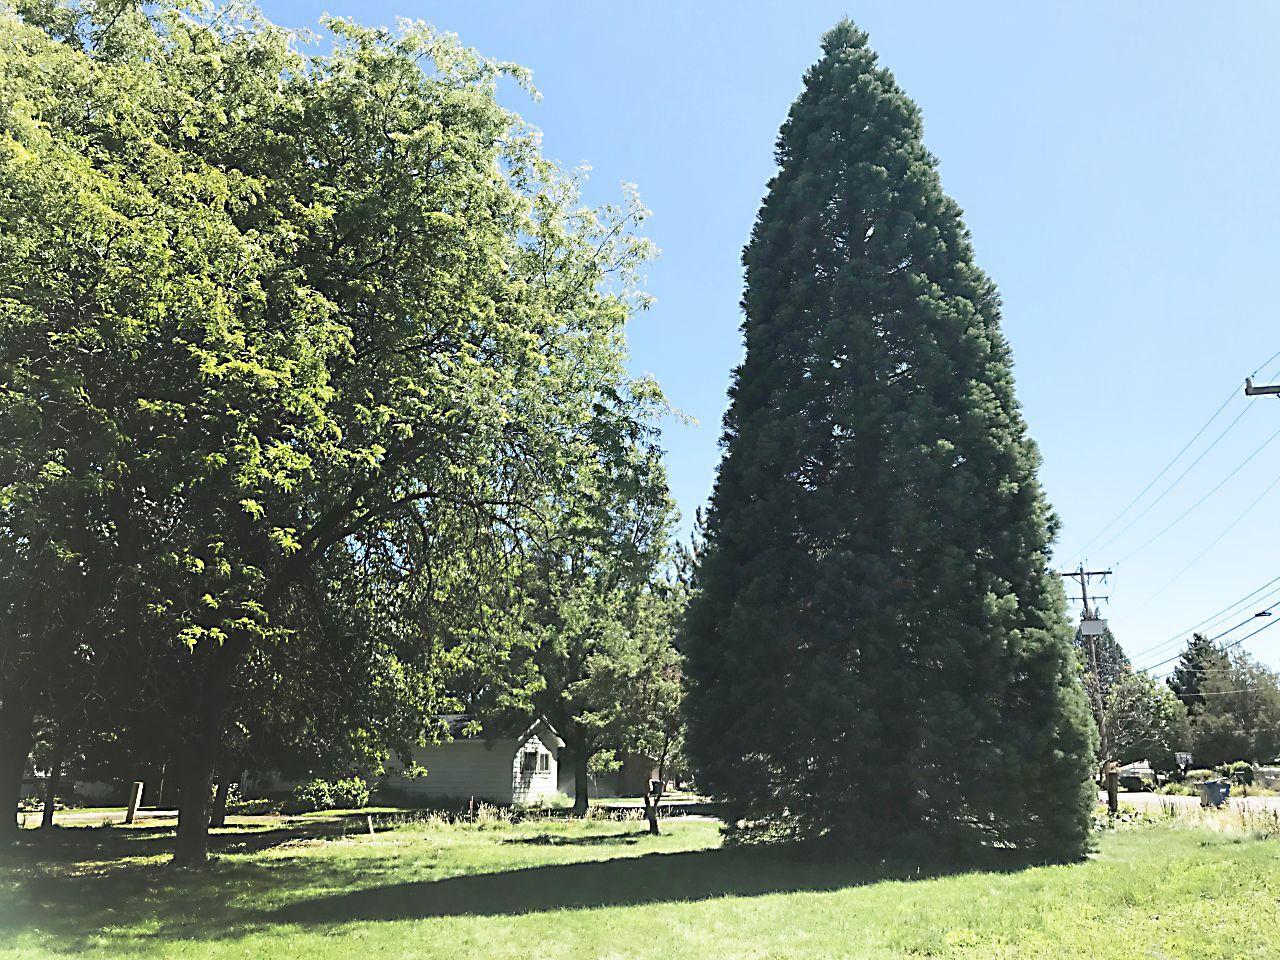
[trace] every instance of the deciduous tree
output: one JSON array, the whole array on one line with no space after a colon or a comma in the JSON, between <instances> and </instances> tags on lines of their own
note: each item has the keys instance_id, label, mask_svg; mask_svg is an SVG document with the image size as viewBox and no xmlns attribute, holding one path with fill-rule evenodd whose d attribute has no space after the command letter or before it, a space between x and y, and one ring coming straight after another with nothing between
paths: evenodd
<instances>
[{"instance_id":1,"label":"deciduous tree","mask_svg":"<svg viewBox=\"0 0 1280 960\"><path fill-rule=\"evenodd\" d=\"M538 505L570 496L586 461L602 456L589 435L602 394L628 392L622 325L642 303L629 279L648 246L632 232L644 210L635 203L594 212L580 206L577 181L540 158L534 133L496 102L500 78L528 81L522 69L484 59L421 23L385 32L330 18L322 52L311 54L252 10L21 1L0 15L0 234L7 244L0 270L0 388L22 401L5 408L5 459L25 464L25 486L4 488L6 518L56 516L67 499L40 479L67 477L95 501L80 516L99 516L125 585L90 613L105 646L124 644L162 724L154 731L182 764L178 860L204 861L211 778L249 670L269 669L289 643L376 659L384 677L410 676L431 697L477 648L516 636L493 627L503 612L475 598L462 569L497 573L512 585L521 567L509 561L547 532ZM386 577L383 596L350 598L361 605L409 595L413 602L388 607L405 617L366 645L339 642L369 618L354 615L337 631L318 625L310 602L349 599L325 580L372 558ZM367 661L351 671L366 682Z\"/></svg>"},{"instance_id":2,"label":"deciduous tree","mask_svg":"<svg viewBox=\"0 0 1280 960\"><path fill-rule=\"evenodd\" d=\"M1149 760L1155 769L1169 771L1176 767L1174 753L1190 748L1186 708L1170 689L1144 673L1127 672L1119 676L1111 685L1106 695L1105 721L1113 759L1121 763Z\"/></svg>"}]
</instances>

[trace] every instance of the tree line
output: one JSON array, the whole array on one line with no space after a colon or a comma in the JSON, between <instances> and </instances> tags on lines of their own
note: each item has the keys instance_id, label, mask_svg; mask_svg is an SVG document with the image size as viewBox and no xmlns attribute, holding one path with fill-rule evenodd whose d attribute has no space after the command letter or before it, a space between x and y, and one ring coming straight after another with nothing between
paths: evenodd
<instances>
[{"instance_id":1,"label":"tree line","mask_svg":"<svg viewBox=\"0 0 1280 960\"><path fill-rule=\"evenodd\" d=\"M649 253L638 200L591 210L580 202L580 177L541 158L535 133L497 102L500 82L529 83L520 67L488 61L422 24L387 32L329 18L323 52L311 53L256 14L129 3L20 0L0 31L0 389L2 647L0 651L0 796L11 797L30 749L150 750L180 760L179 861L204 859L212 782L226 764L370 764L432 736L433 714L542 711L566 739L582 806L591 757L618 748L666 756L683 738L700 787L720 800L731 840L802 839L881 860L1014 852L1042 861L1078 858L1088 850L1098 738L1060 583L1047 562L1059 525L1037 479L1040 458L1017 400L998 287L977 265L971 236L924 143L921 113L850 21L830 30L776 141L776 167L744 254L744 358L732 375L718 475L696 549L671 548L673 514L655 428L666 407L657 384L627 374L624 326L646 303L636 272Z\"/></svg>"},{"instance_id":2,"label":"tree line","mask_svg":"<svg viewBox=\"0 0 1280 960\"><path fill-rule=\"evenodd\" d=\"M655 427L667 406L656 383L626 371L625 324L648 304L636 274L653 249L638 231L647 213L635 195L597 209L582 203L582 177L541 157L537 134L497 100L504 81L532 89L523 68L486 59L422 23L384 31L329 17L319 52L250 9L111 1L24 0L0 11L0 755L0 801L12 807L33 748L57 771L73 755L119 765L167 765L180 790L176 861L205 860L212 785L243 769L369 769L438 735L434 715L546 712L564 738L582 784L593 755L668 733L680 682L671 633L686 590L672 570L672 508Z\"/></svg>"},{"instance_id":3,"label":"tree line","mask_svg":"<svg viewBox=\"0 0 1280 960\"><path fill-rule=\"evenodd\" d=\"M1095 718L1103 735L1100 744L1100 759L1128 763L1147 760L1157 772L1177 771L1176 752L1191 753L1195 767L1216 767L1236 761L1267 763L1280 758L1280 677L1245 651L1222 649L1202 634L1193 633L1170 675L1162 681L1143 671L1136 671L1109 629L1095 640L1097 669L1083 649L1087 641L1079 639L1088 688L1095 692Z\"/></svg>"}]
</instances>

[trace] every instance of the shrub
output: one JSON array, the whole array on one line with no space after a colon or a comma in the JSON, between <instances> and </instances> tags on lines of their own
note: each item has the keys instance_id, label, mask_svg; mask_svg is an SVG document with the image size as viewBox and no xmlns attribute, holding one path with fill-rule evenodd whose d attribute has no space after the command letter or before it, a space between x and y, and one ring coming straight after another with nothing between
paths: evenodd
<instances>
[{"instance_id":1,"label":"shrub","mask_svg":"<svg viewBox=\"0 0 1280 960\"><path fill-rule=\"evenodd\" d=\"M317 778L298 785L294 790L287 808L288 812L298 813L334 809L359 809L368 805L370 793L367 783L360 777L353 777L332 781Z\"/></svg>"},{"instance_id":2,"label":"shrub","mask_svg":"<svg viewBox=\"0 0 1280 960\"><path fill-rule=\"evenodd\" d=\"M370 791L368 785L364 779L359 777L352 777L334 781L330 786L334 808L353 809L359 809L368 806L370 798Z\"/></svg>"},{"instance_id":3,"label":"shrub","mask_svg":"<svg viewBox=\"0 0 1280 960\"><path fill-rule=\"evenodd\" d=\"M1218 772L1214 770L1204 769L1194 769L1188 771L1185 778L1188 783L1196 783L1219 778Z\"/></svg>"},{"instance_id":4,"label":"shrub","mask_svg":"<svg viewBox=\"0 0 1280 960\"><path fill-rule=\"evenodd\" d=\"M329 782L319 779L314 779L298 785L294 788L290 802L287 807L288 812L310 812L333 808L333 798Z\"/></svg>"},{"instance_id":5,"label":"shrub","mask_svg":"<svg viewBox=\"0 0 1280 960\"><path fill-rule=\"evenodd\" d=\"M1169 783L1160 787L1157 792L1162 795L1191 796L1195 796L1198 792L1195 787L1184 783Z\"/></svg>"},{"instance_id":6,"label":"shrub","mask_svg":"<svg viewBox=\"0 0 1280 960\"><path fill-rule=\"evenodd\" d=\"M227 810L229 814L242 815L266 815L280 812L284 805L280 801L267 798L257 798L253 799L243 799L232 802L229 798Z\"/></svg>"},{"instance_id":7,"label":"shrub","mask_svg":"<svg viewBox=\"0 0 1280 960\"><path fill-rule=\"evenodd\" d=\"M1217 768L1221 775L1229 778L1233 784L1246 786L1254 784L1254 770L1251 763L1241 760L1222 765Z\"/></svg>"}]
</instances>

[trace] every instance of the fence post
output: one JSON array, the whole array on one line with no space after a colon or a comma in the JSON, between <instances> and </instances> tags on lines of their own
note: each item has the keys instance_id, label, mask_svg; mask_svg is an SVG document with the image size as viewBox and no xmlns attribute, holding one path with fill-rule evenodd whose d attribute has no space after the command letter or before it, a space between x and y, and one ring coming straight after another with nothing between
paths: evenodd
<instances>
[{"instance_id":1,"label":"fence post","mask_svg":"<svg viewBox=\"0 0 1280 960\"><path fill-rule=\"evenodd\" d=\"M138 809L141 804L144 786L143 782L139 781L133 783L125 819L125 824L134 824Z\"/></svg>"}]
</instances>

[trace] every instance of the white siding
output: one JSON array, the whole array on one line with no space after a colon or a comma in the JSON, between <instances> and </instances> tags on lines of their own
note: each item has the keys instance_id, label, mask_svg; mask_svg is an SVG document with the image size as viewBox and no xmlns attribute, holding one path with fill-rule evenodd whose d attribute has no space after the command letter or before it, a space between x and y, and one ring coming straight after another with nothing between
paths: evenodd
<instances>
[{"instance_id":1,"label":"white siding","mask_svg":"<svg viewBox=\"0 0 1280 960\"><path fill-rule=\"evenodd\" d=\"M537 724L523 740L510 738L488 741L482 738L462 739L416 749L414 753L415 764L427 772L422 777L406 777L393 767L386 780L388 786L423 798L464 799L474 797L499 804L528 803L553 798L557 793L559 742L553 731L544 724ZM533 750L545 759L546 769L523 770L523 754Z\"/></svg>"},{"instance_id":2,"label":"white siding","mask_svg":"<svg viewBox=\"0 0 1280 960\"><path fill-rule=\"evenodd\" d=\"M515 753L511 768L513 801L517 803L529 803L549 799L557 794L557 752L554 741L548 746L539 735L533 734ZM536 764L532 771L524 771L523 766L523 754L534 750L539 756L546 757L546 770L538 769ZM544 736L550 737L543 728Z\"/></svg>"},{"instance_id":3,"label":"white siding","mask_svg":"<svg viewBox=\"0 0 1280 960\"><path fill-rule=\"evenodd\" d=\"M493 803L510 804L513 800L512 758L517 751L516 741L511 739L491 741L480 739L461 739L414 750L414 763L427 771L424 777L407 777L391 774L386 781L389 786L421 797L466 799L473 796Z\"/></svg>"}]
</instances>

